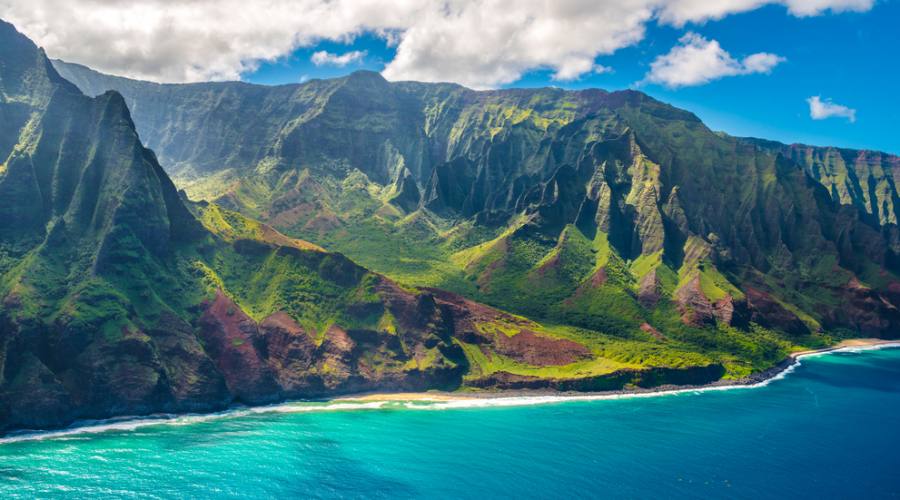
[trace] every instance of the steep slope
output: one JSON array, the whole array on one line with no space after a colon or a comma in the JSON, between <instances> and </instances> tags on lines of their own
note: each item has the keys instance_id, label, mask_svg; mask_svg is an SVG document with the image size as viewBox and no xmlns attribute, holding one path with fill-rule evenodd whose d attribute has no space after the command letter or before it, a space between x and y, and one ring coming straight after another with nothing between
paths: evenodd
<instances>
[{"instance_id":1,"label":"steep slope","mask_svg":"<svg viewBox=\"0 0 900 500\"><path fill-rule=\"evenodd\" d=\"M403 287L344 258L211 203L187 203L163 171L154 154L142 146L124 99L114 91L90 99L56 73L43 52L7 24L0 22L0 159L0 326L0 430L61 426L79 419L162 412L218 410L234 403L254 404L359 391L477 388L551 388L585 390L708 382L724 376L729 355L707 355L689 343L674 342L660 347L648 337L623 339L584 329L544 325L438 290ZM773 345L772 360L783 356L794 344L784 341Z\"/></svg>"},{"instance_id":2,"label":"steep slope","mask_svg":"<svg viewBox=\"0 0 900 500\"><path fill-rule=\"evenodd\" d=\"M199 144L217 140L200 123L215 131L228 125L211 108L235 109L258 95L302 95L314 105L297 114L293 100L265 110L279 132L246 141L265 156L248 162L179 156L162 135L155 138L161 151L198 172L214 164L217 171L198 177L176 177L192 196L214 199L234 209L265 219L283 231L342 251L366 265L408 283L441 286L520 313L625 337L650 334L753 358L761 342L759 328L797 339L812 334L894 336L900 328L897 231L893 172L896 156L755 143L711 132L695 116L633 91L608 93L599 90L517 89L477 92L450 84L388 83L374 73L356 73L345 78L272 88L224 83L214 95L195 85L170 86L119 80L61 62L56 65L92 92L119 87L137 108L167 95L165 122L136 113L138 128L188 134ZM203 94L203 110L191 104Z\"/></svg>"},{"instance_id":3,"label":"steep slope","mask_svg":"<svg viewBox=\"0 0 900 500\"><path fill-rule=\"evenodd\" d=\"M900 157L876 151L858 150L830 147L821 147L798 144L788 145L772 141L747 138L743 140L767 150L782 154L804 168L808 175L823 185L835 200L842 204L855 206L859 211L871 217L873 223L883 225L897 225L900 208L897 203L898 197L895 178L900 168Z\"/></svg>"},{"instance_id":4,"label":"steep slope","mask_svg":"<svg viewBox=\"0 0 900 500\"><path fill-rule=\"evenodd\" d=\"M97 74L86 67L54 60L54 65L66 79L72 81L87 95L100 95L107 90L115 90L124 96L133 115L140 118L138 130L148 147L159 153L161 163L167 165L171 176L188 178L205 175L236 166L256 165L269 157L272 149L278 147L277 139L295 126L295 122L304 122L319 116L323 104L340 86L340 82L316 80L305 86L288 85L275 87L264 87L237 82L208 83L185 85L165 85Z\"/></svg>"}]
</instances>

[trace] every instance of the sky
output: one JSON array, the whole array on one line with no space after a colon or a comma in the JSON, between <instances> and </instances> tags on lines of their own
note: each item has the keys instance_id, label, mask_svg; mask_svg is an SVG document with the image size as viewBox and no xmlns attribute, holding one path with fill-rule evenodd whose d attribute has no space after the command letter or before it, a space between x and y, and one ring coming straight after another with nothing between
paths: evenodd
<instances>
[{"instance_id":1,"label":"sky","mask_svg":"<svg viewBox=\"0 0 900 500\"><path fill-rule=\"evenodd\" d=\"M389 80L452 81L477 89L552 86L575 89L595 87L611 90L632 88L697 114L711 128L739 136L753 136L783 141L879 150L900 154L900 106L896 94L900 73L900 0L258 0L189 0L174 3L163 0L0 0L0 17L12 23L46 49L49 55L118 75L163 82L234 80L273 85L340 76L362 68L380 72Z\"/></svg>"}]
</instances>

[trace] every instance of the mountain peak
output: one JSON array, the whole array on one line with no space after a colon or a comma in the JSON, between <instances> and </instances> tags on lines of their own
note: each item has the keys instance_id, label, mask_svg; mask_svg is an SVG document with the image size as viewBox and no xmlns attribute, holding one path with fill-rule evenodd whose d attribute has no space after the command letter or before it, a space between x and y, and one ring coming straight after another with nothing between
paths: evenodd
<instances>
[{"instance_id":1,"label":"mountain peak","mask_svg":"<svg viewBox=\"0 0 900 500\"><path fill-rule=\"evenodd\" d=\"M385 85L389 83L379 72L368 70L357 70L343 77L347 82L351 82L355 84L381 85Z\"/></svg>"},{"instance_id":2,"label":"mountain peak","mask_svg":"<svg viewBox=\"0 0 900 500\"><path fill-rule=\"evenodd\" d=\"M0 62L0 88L18 98L12 102L0 102L0 113L6 121L3 129L10 132L0 140L0 156L7 165L0 179L0 193L6 201L0 209L4 238L25 245L43 239L50 221L64 220L65 224L52 226L67 229L69 245L95 246L101 241L109 249L110 235L127 230L152 252L162 252L173 239L192 233L193 224L173 185L157 162L155 156L141 144L125 99L118 91L110 90L95 98L86 97L72 84L58 74L42 50L8 23L1 23ZM60 229L56 229L54 241L60 241Z\"/></svg>"},{"instance_id":3,"label":"mountain peak","mask_svg":"<svg viewBox=\"0 0 900 500\"><path fill-rule=\"evenodd\" d=\"M27 38L18 31L14 25L8 22L1 18L0 19L0 36L8 36L12 34L15 34L21 37Z\"/></svg>"}]
</instances>

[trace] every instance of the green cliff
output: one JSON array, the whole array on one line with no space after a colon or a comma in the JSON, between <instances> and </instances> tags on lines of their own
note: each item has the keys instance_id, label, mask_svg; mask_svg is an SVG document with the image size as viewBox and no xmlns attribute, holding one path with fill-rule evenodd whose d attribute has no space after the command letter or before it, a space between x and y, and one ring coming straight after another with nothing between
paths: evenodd
<instances>
[{"instance_id":1,"label":"green cliff","mask_svg":"<svg viewBox=\"0 0 900 500\"><path fill-rule=\"evenodd\" d=\"M519 89L477 92L456 85L388 82L375 73L359 72L346 77L271 88L240 83L161 85L110 77L58 61L57 67L89 94L116 87L134 108L137 127L190 197L207 199L268 222L280 230L342 252L370 268L408 284L437 286L544 321L644 339L677 339L707 351L741 352L740 357L760 359L758 346L779 339L819 339L846 336L895 336L898 331L898 241L893 174L898 158L887 154L775 144L713 133L693 115L634 91Z\"/></svg>"},{"instance_id":2,"label":"green cliff","mask_svg":"<svg viewBox=\"0 0 900 500\"><path fill-rule=\"evenodd\" d=\"M371 72L274 88L237 83L162 85L102 75L80 66L51 61L11 26L0 22L0 346L0 429L62 426L76 419L167 411L204 411L245 404L373 390L516 389L600 390L696 383L747 376L772 367L794 348L822 346L849 336L896 336L900 325L900 269L894 176L899 159L888 154L782 144L713 133L694 116L634 91L523 89L475 91L451 84L392 83Z\"/></svg>"},{"instance_id":3,"label":"green cliff","mask_svg":"<svg viewBox=\"0 0 900 500\"><path fill-rule=\"evenodd\" d=\"M163 170L155 154L143 146L124 97L113 90L89 98L57 73L43 52L9 25L0 21L0 303L0 430L64 426L76 420L164 412L217 410L235 403L254 404L372 390L539 388L585 390L711 382L748 359L736 352L707 352L695 343L643 333L621 335L589 328L535 322L438 289L409 287L363 268L342 255L292 237L213 202L189 202ZM285 133L280 147L311 159L306 173L271 164L274 177L247 177L217 199L249 213L269 213L276 197L295 192L315 203L333 203L366 218L379 193L364 191L376 185L348 166L342 176L321 174L318 152L310 151L302 133ZM317 139L334 148L353 130L394 134L401 111L387 112L363 124L324 120ZM418 206L416 173L408 169L382 207L398 197ZM779 360L796 342L772 334L763 364ZM384 149L384 182L399 171L400 154ZM361 163L381 135L347 150ZM297 182L269 192L260 183L292 176ZM308 181L321 188L321 198L293 187ZM189 164L184 170L198 176L213 164ZM214 145L185 140L198 155ZM257 211L241 200L260 202ZM340 81L316 84L340 88ZM354 76L378 82L377 75ZM414 137L402 147L418 147ZM390 128L378 124L394 118Z\"/></svg>"}]
</instances>

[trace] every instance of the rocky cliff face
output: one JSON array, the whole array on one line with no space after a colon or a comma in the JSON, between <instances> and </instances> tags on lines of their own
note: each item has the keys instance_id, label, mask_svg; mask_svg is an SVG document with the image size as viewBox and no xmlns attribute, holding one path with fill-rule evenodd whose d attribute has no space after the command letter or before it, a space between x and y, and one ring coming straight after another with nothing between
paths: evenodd
<instances>
[{"instance_id":1,"label":"rocky cliff face","mask_svg":"<svg viewBox=\"0 0 900 500\"><path fill-rule=\"evenodd\" d=\"M0 22L0 249L0 430L55 427L77 420L157 412L210 411L236 403L253 404L371 390L409 390L508 387L511 380L528 380L529 387L576 387L582 378L617 389L633 383L704 383L724 374L724 362L683 344L668 345L662 354L636 359L634 354L658 348L640 339L617 341L600 333L543 325L443 291L402 286L345 258L214 204L186 202L150 151L142 145L123 96L111 90L89 98L60 76L40 50L8 24ZM320 139L372 129L322 118ZM301 136L285 134L282 147L308 162L317 157ZM353 92L340 98L350 110L361 104ZM402 99L382 119L396 119L406 105ZM400 153L385 150L385 165L396 167ZM359 162L381 135L355 150ZM416 173L405 173L410 191L417 188ZM284 214L299 206L284 199ZM395 121L383 134L403 125Z\"/></svg>"},{"instance_id":2,"label":"rocky cliff face","mask_svg":"<svg viewBox=\"0 0 900 500\"><path fill-rule=\"evenodd\" d=\"M880 152L829 147L821 147L798 144L787 145L776 142L757 139L743 139L766 150L782 154L802 167L807 174L825 187L833 199L843 205L854 206L874 224L886 226L897 225L898 220L897 193L895 179L900 168L900 157Z\"/></svg>"},{"instance_id":3,"label":"rocky cliff face","mask_svg":"<svg viewBox=\"0 0 900 500\"><path fill-rule=\"evenodd\" d=\"M818 332L886 336L898 333L898 241L893 174L898 158L880 153L791 146L734 138L711 132L695 116L634 91L523 89L477 92L454 85L386 82L378 74L361 72L343 78L269 89L237 83L210 85L160 85L113 78L61 62L56 65L90 93L118 87L133 104L139 130L172 162L175 177L191 193L268 221L285 232L341 250L366 265L406 282L441 286L520 313L620 335L647 335L644 325L687 341L710 338L697 330L747 329L754 325L799 335ZM264 108L265 125L238 146L255 152L251 159L179 152L172 137L185 137L209 150L227 150L216 142L236 131L218 109L239 110L253 102ZM162 99L167 103L143 114L139 111Z\"/></svg>"}]
</instances>

